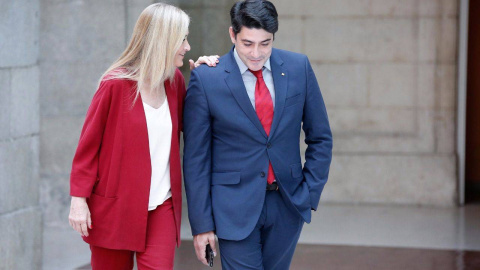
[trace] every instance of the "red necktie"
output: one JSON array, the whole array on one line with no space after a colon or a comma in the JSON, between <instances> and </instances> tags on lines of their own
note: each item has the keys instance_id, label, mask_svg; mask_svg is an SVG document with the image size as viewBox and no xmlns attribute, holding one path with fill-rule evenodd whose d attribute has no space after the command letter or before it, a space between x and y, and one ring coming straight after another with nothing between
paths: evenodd
<instances>
[{"instance_id":1,"label":"red necktie","mask_svg":"<svg viewBox=\"0 0 480 270\"><path fill-rule=\"evenodd\" d=\"M263 78L262 69L256 71L249 70L257 79L255 89L255 109L258 117L268 137L269 136L272 122L273 120L273 115L274 111L273 106L273 102L269 90L266 85ZM268 184L272 184L275 178L272 166L269 161L269 167L267 176L267 180Z\"/></svg>"}]
</instances>

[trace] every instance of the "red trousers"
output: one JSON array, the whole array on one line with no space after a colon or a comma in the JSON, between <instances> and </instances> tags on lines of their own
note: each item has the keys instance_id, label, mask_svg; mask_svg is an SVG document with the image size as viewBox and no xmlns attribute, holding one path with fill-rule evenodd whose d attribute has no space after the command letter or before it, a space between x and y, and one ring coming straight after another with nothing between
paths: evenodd
<instances>
[{"instance_id":1,"label":"red trousers","mask_svg":"<svg viewBox=\"0 0 480 270\"><path fill-rule=\"evenodd\" d=\"M175 252L176 238L176 233L173 209L172 199L170 198L161 205L158 206L155 210L149 211L147 229L146 248L144 252L137 252L126 250L116 250L103 248L91 245L90 247L92 255L91 258L91 265L93 270L120 270L122 269L129 270L133 269L134 263L134 255L136 255L137 267L140 270L149 269L153 270L166 269L173 270L173 265Z\"/></svg>"}]
</instances>

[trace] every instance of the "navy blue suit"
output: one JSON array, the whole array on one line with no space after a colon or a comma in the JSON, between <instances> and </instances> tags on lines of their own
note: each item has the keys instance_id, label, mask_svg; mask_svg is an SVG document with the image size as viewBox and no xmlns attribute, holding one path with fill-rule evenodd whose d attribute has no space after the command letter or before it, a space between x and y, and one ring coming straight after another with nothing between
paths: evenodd
<instances>
[{"instance_id":1,"label":"navy blue suit","mask_svg":"<svg viewBox=\"0 0 480 270\"><path fill-rule=\"evenodd\" d=\"M273 167L279 188L276 201L282 207L277 212L283 217L274 222L290 222L284 219L298 219L299 228L294 237L298 239L303 221L309 223L311 219L311 210L317 208L322 191L327 180L331 160L332 138L325 107L315 75L306 56L273 48L270 60L275 89L275 104L273 121L269 137L265 132L248 97L238 66L234 60L233 50L221 57L216 67L200 66L192 71L184 108L184 178L187 197L189 218L193 235L215 230L219 240L240 241L249 237L254 229L259 227L259 221L265 213L266 193L266 175L270 161ZM305 163L302 170L299 141L302 127L305 133L305 141L308 146L305 155ZM223 259L222 241L220 247ZM283 236L289 233L278 232ZM281 246L282 242L272 244Z\"/></svg>"}]
</instances>

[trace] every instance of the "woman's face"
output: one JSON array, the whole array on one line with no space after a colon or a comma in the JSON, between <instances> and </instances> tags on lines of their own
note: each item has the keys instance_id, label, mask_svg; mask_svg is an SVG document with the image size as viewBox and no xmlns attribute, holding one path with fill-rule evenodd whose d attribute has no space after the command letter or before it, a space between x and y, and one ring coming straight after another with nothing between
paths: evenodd
<instances>
[{"instance_id":1,"label":"woman's face","mask_svg":"<svg viewBox=\"0 0 480 270\"><path fill-rule=\"evenodd\" d=\"M186 53L186 52L190 51L191 48L188 42L187 38L188 34L184 39L181 46L180 47L176 53L175 58L175 65L176 67L180 67L183 66L183 60Z\"/></svg>"}]
</instances>

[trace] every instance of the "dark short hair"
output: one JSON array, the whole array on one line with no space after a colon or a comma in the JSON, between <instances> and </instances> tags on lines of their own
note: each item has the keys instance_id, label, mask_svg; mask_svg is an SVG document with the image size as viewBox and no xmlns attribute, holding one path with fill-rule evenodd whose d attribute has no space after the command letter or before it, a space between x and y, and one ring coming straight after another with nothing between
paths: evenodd
<instances>
[{"instance_id":1,"label":"dark short hair","mask_svg":"<svg viewBox=\"0 0 480 270\"><path fill-rule=\"evenodd\" d=\"M241 31L242 25L250 29L252 28L261 29L273 34L277 33L278 27L278 15L275 7L270 1L264 0L243 0L235 3L230 11L231 23L235 36Z\"/></svg>"}]
</instances>

